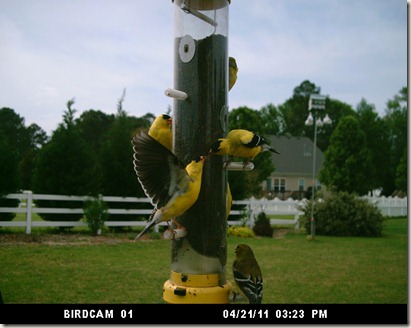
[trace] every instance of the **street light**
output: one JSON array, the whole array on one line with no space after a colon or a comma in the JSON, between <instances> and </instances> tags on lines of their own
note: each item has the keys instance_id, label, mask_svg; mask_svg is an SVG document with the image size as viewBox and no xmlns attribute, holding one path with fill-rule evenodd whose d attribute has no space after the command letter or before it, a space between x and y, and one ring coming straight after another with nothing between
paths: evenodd
<instances>
[{"instance_id":1,"label":"street light","mask_svg":"<svg viewBox=\"0 0 411 328\"><path fill-rule=\"evenodd\" d=\"M309 114L305 122L305 126L312 126L314 123L314 138L313 161L313 178L312 195L311 218L311 238L314 239L315 237L315 231L314 208L314 203L316 183L316 175L315 171L316 159L316 153L317 131L317 127L321 127L325 124L328 125L332 123L332 121L327 113L322 121L321 115L325 110L325 103L326 97L322 95L316 94L311 94L309 101Z\"/></svg>"}]
</instances>

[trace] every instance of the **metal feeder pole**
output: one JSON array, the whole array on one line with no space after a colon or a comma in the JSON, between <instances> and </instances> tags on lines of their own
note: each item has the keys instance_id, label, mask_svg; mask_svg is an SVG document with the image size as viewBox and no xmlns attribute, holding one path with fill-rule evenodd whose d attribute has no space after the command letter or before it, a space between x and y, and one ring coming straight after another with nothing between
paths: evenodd
<instances>
[{"instance_id":1,"label":"metal feeder pole","mask_svg":"<svg viewBox=\"0 0 411 328\"><path fill-rule=\"evenodd\" d=\"M174 89L166 89L166 95L173 97L173 152L185 163L200 155L207 155L212 142L226 135L228 124L228 16L229 0L173 0L174 12ZM226 210L227 173L223 166L225 156L208 156L205 163L200 194L194 206L177 219L187 230L186 237L171 239L171 270L170 279L165 282L163 288L163 299L168 303L229 303L229 296L232 291L231 283L226 279L227 249L226 231L227 227Z\"/></svg>"}]
</instances>

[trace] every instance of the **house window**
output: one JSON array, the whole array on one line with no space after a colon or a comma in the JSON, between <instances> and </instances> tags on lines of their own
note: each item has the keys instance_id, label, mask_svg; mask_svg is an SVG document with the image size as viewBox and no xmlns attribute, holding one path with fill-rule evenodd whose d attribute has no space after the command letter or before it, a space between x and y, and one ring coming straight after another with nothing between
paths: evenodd
<instances>
[{"instance_id":1,"label":"house window","mask_svg":"<svg viewBox=\"0 0 411 328\"><path fill-rule=\"evenodd\" d=\"M266 181L266 190L271 191L269 190L273 190L273 188L272 179L270 178L269 177Z\"/></svg>"},{"instance_id":2,"label":"house window","mask_svg":"<svg viewBox=\"0 0 411 328\"><path fill-rule=\"evenodd\" d=\"M274 178L274 191L277 192L285 192L285 178Z\"/></svg>"},{"instance_id":3,"label":"house window","mask_svg":"<svg viewBox=\"0 0 411 328\"><path fill-rule=\"evenodd\" d=\"M305 189L305 179L301 178L298 181L298 190L300 191L304 191Z\"/></svg>"}]
</instances>

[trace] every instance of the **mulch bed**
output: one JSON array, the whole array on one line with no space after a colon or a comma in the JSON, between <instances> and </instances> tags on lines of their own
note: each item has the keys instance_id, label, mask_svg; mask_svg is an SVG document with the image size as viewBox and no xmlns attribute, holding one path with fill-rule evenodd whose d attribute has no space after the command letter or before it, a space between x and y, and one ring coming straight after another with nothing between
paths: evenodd
<instances>
[{"instance_id":1,"label":"mulch bed","mask_svg":"<svg viewBox=\"0 0 411 328\"><path fill-rule=\"evenodd\" d=\"M41 244L48 245L82 245L105 244L133 243L135 238L131 235L120 236L122 235L106 235L96 236L77 234L0 234L0 246L13 245ZM142 236L140 240L149 239L145 236Z\"/></svg>"}]
</instances>

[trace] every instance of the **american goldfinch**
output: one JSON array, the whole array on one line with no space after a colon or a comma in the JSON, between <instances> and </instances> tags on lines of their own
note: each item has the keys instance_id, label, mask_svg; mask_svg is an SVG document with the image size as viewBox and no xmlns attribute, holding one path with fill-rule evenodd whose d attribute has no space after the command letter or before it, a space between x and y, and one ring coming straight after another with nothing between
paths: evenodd
<instances>
[{"instance_id":1,"label":"american goldfinch","mask_svg":"<svg viewBox=\"0 0 411 328\"><path fill-rule=\"evenodd\" d=\"M151 137L155 139L172 152L172 129L171 131L172 118L168 115L162 114L157 116L151 125L149 129L148 133Z\"/></svg>"},{"instance_id":2,"label":"american goldfinch","mask_svg":"<svg viewBox=\"0 0 411 328\"><path fill-rule=\"evenodd\" d=\"M236 82L237 78L238 68L236 61L233 57L229 57L229 91L230 91Z\"/></svg>"},{"instance_id":3,"label":"american goldfinch","mask_svg":"<svg viewBox=\"0 0 411 328\"><path fill-rule=\"evenodd\" d=\"M235 157L246 158L243 162L244 166L254 159L260 152L269 151L279 154L280 153L269 145L269 141L259 134L243 129L234 129L229 132L226 138L220 138L213 143L209 151L209 154L220 155L229 155L229 160L225 164L226 167Z\"/></svg>"},{"instance_id":4,"label":"american goldfinch","mask_svg":"<svg viewBox=\"0 0 411 328\"><path fill-rule=\"evenodd\" d=\"M250 304L261 304L263 295L263 280L261 271L258 263L250 246L243 244L238 244L235 250L236 257L233 263L233 274L236 284L245 295L248 299Z\"/></svg>"},{"instance_id":5,"label":"american goldfinch","mask_svg":"<svg viewBox=\"0 0 411 328\"><path fill-rule=\"evenodd\" d=\"M227 187L226 202L226 218L228 218L229 217L232 205L232 197L231 190L229 184L230 183L227 183Z\"/></svg>"},{"instance_id":6,"label":"american goldfinch","mask_svg":"<svg viewBox=\"0 0 411 328\"><path fill-rule=\"evenodd\" d=\"M176 224L177 228L184 229L175 219L191 207L196 201L200 192L204 162L206 158L202 155L196 159L191 161L186 167L174 154L144 131L142 131L132 139L134 154L134 158L133 162L135 171L138 179L145 193L150 199L155 208L145 228L139 233L135 239L139 238L147 232L150 228L159 223L165 221L172 221Z\"/></svg>"}]
</instances>

